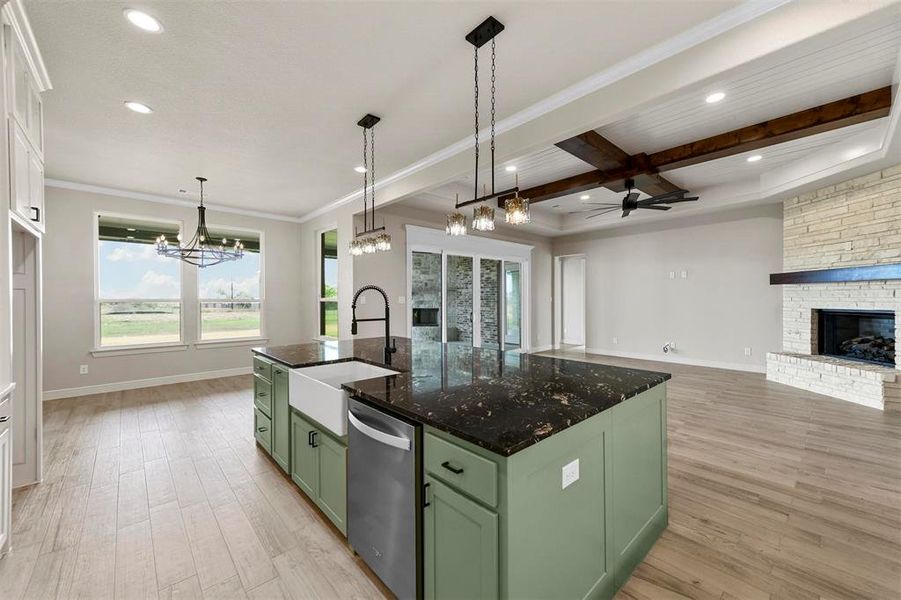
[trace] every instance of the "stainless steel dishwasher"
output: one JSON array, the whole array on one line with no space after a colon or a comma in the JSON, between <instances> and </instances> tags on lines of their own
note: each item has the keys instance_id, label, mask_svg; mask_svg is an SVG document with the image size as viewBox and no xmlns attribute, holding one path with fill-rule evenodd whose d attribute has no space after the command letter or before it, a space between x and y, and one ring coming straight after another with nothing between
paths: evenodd
<instances>
[{"instance_id":1,"label":"stainless steel dishwasher","mask_svg":"<svg viewBox=\"0 0 901 600\"><path fill-rule=\"evenodd\" d=\"M422 596L421 537L421 427L371 407L351 397L348 412L347 525L349 543L390 590L401 600L414 599Z\"/></svg>"}]
</instances>

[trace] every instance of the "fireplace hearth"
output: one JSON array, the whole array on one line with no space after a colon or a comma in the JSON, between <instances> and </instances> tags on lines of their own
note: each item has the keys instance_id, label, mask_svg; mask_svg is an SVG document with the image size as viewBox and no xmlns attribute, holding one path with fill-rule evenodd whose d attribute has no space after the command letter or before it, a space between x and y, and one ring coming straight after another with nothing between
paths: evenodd
<instances>
[{"instance_id":1,"label":"fireplace hearth","mask_svg":"<svg viewBox=\"0 0 901 600\"><path fill-rule=\"evenodd\" d=\"M828 310L820 309L818 313L818 354L895 367L895 316L894 312L850 310Z\"/></svg>"}]
</instances>

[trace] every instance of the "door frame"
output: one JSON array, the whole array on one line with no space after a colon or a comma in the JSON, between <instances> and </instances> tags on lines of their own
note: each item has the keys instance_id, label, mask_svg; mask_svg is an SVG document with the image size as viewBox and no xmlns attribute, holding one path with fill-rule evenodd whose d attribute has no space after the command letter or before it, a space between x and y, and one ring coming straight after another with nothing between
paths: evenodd
<instances>
[{"instance_id":1,"label":"door frame","mask_svg":"<svg viewBox=\"0 0 901 600\"><path fill-rule=\"evenodd\" d=\"M554 257L554 291L553 295L554 313L554 338L553 347L559 349L563 343L562 326L563 308L562 304L563 298L563 288L562 267L564 259L582 258L582 266L583 297L582 306L582 334L583 346L587 346L587 257L585 253L558 255Z\"/></svg>"}]
</instances>

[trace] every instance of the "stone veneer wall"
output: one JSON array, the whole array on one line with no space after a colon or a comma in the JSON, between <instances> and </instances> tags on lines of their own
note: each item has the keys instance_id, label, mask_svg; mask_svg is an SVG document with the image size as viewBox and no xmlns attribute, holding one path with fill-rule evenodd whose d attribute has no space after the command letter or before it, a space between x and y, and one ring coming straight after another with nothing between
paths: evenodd
<instances>
[{"instance_id":1,"label":"stone veneer wall","mask_svg":"<svg viewBox=\"0 0 901 600\"><path fill-rule=\"evenodd\" d=\"M500 323L500 277L501 261L494 259L488 259L482 258L480 262L480 327L482 347L499 347Z\"/></svg>"},{"instance_id":2,"label":"stone veneer wall","mask_svg":"<svg viewBox=\"0 0 901 600\"><path fill-rule=\"evenodd\" d=\"M440 311L441 307L441 255L436 253L422 252L412 252L411 293L411 308L437 308L439 312L439 325L412 327L412 340L417 341L441 341Z\"/></svg>"},{"instance_id":3,"label":"stone veneer wall","mask_svg":"<svg viewBox=\"0 0 901 600\"><path fill-rule=\"evenodd\" d=\"M901 165L884 170L792 198L784 202L784 271L793 271L901 262ZM817 309L845 309L890 310L896 313L896 340L901 328L901 281L798 285L783 285L783 353L768 354L768 378L814 391L881 408L883 400L901 399L897 386L898 373L894 369L816 356Z\"/></svg>"}]
</instances>

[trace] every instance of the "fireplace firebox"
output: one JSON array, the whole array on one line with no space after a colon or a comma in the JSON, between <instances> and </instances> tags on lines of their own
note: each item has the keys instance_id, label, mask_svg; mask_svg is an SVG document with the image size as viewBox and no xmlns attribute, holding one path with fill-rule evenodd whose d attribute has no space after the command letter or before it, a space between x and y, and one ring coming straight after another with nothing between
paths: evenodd
<instances>
[{"instance_id":1,"label":"fireplace firebox","mask_svg":"<svg viewBox=\"0 0 901 600\"><path fill-rule=\"evenodd\" d=\"M895 367L895 316L894 312L854 310L818 310L818 354L874 363Z\"/></svg>"}]
</instances>

